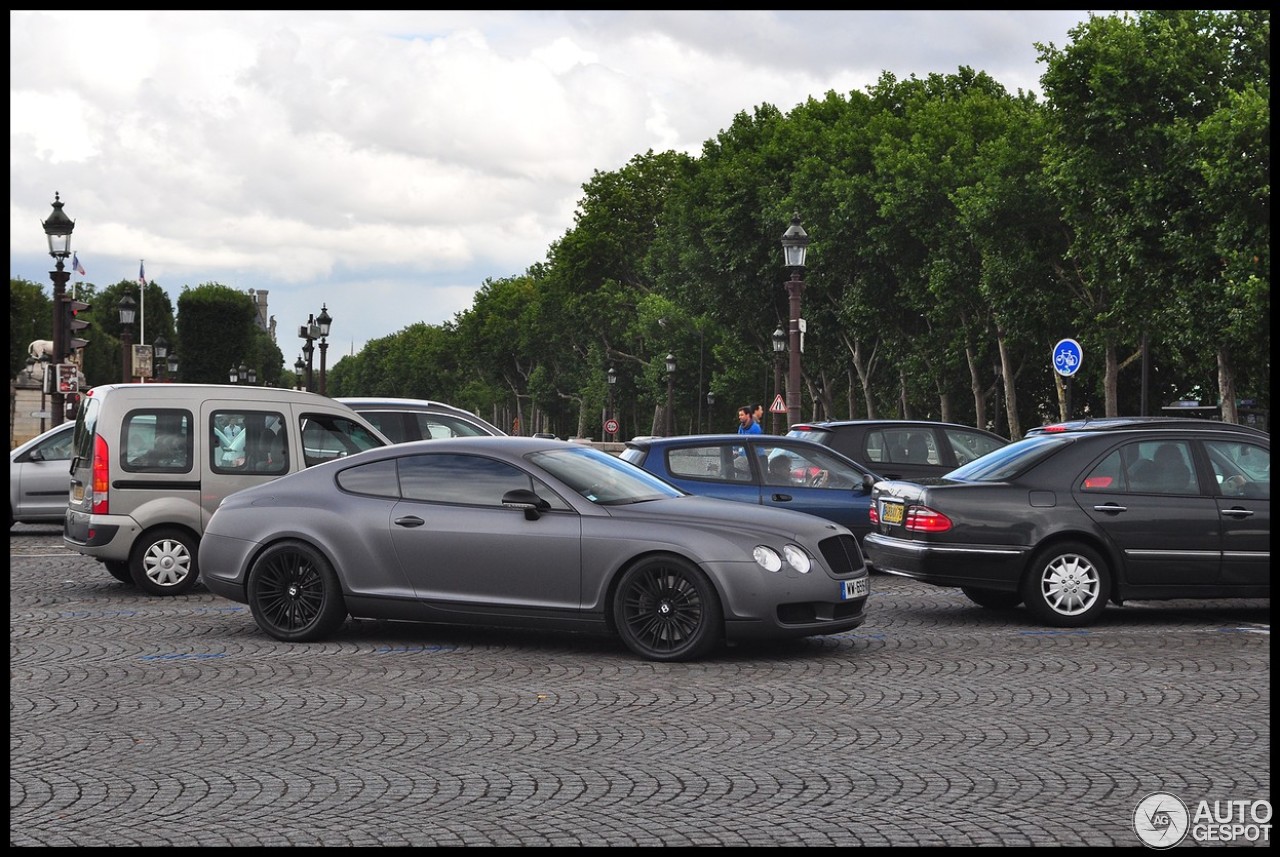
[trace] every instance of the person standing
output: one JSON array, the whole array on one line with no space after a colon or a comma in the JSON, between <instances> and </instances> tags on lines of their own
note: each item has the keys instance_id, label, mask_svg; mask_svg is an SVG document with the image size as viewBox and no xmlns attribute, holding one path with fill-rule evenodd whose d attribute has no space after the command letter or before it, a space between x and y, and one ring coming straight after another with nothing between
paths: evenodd
<instances>
[{"instance_id":1,"label":"person standing","mask_svg":"<svg viewBox=\"0 0 1280 857\"><path fill-rule=\"evenodd\" d=\"M762 429L755 420L753 413L753 408L749 405L745 405L739 408L739 421L738 434L759 434L763 433Z\"/></svg>"},{"instance_id":2,"label":"person standing","mask_svg":"<svg viewBox=\"0 0 1280 857\"><path fill-rule=\"evenodd\" d=\"M763 433L764 416L765 412L762 404L757 403L753 405L753 418L755 423L760 429L761 433Z\"/></svg>"}]
</instances>

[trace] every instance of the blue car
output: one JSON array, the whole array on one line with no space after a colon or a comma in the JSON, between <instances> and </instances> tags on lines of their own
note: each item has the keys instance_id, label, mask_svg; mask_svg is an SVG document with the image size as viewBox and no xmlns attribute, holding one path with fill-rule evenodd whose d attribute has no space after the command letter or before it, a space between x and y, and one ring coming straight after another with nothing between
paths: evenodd
<instances>
[{"instance_id":1,"label":"blue car","mask_svg":"<svg viewBox=\"0 0 1280 857\"><path fill-rule=\"evenodd\" d=\"M693 494L800 511L822 517L847 527L861 541L871 530L869 515L871 489L880 476L820 443L798 438L774 435L712 434L670 437L638 438L628 442L620 457Z\"/></svg>"}]
</instances>

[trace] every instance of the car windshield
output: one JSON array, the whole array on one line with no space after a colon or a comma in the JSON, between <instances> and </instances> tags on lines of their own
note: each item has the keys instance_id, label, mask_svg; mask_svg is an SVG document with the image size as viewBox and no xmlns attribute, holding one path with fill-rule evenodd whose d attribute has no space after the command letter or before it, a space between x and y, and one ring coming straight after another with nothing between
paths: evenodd
<instances>
[{"instance_id":1,"label":"car windshield","mask_svg":"<svg viewBox=\"0 0 1280 857\"><path fill-rule=\"evenodd\" d=\"M1015 477L1071 442L1070 438L1055 434L1044 434L1025 438L990 452L946 474L943 478L949 481L978 482L1003 482Z\"/></svg>"},{"instance_id":2,"label":"car windshield","mask_svg":"<svg viewBox=\"0 0 1280 857\"><path fill-rule=\"evenodd\" d=\"M608 453L589 447L568 445L564 448L528 454L527 460L568 485L586 499L599 505L621 505L682 496L685 493L634 465Z\"/></svg>"}]
</instances>

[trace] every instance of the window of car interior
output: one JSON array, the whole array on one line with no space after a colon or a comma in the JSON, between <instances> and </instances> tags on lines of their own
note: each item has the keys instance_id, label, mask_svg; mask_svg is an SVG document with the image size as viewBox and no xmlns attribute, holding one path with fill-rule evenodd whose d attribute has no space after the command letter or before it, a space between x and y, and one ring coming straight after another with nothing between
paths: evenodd
<instances>
[{"instance_id":1,"label":"window of car interior","mask_svg":"<svg viewBox=\"0 0 1280 857\"><path fill-rule=\"evenodd\" d=\"M1241 441L1207 440L1204 444L1220 493L1226 496L1270 500L1270 458L1268 450L1256 444Z\"/></svg>"},{"instance_id":2,"label":"window of car interior","mask_svg":"<svg viewBox=\"0 0 1280 857\"><path fill-rule=\"evenodd\" d=\"M210 467L216 473L261 474L280 475L288 471L288 437L285 416L279 411L220 409L210 413Z\"/></svg>"},{"instance_id":3,"label":"window of car interior","mask_svg":"<svg viewBox=\"0 0 1280 857\"><path fill-rule=\"evenodd\" d=\"M121 467L127 472L186 473L192 469L192 454L193 446L191 432L192 419L189 411L177 409L139 409L127 413L122 424L124 441L121 451Z\"/></svg>"},{"instance_id":4,"label":"window of car interior","mask_svg":"<svg viewBox=\"0 0 1280 857\"><path fill-rule=\"evenodd\" d=\"M752 474L744 456L744 447L740 444L713 444L678 447L667 450L667 470L674 477L714 481L752 482Z\"/></svg>"},{"instance_id":5,"label":"window of car interior","mask_svg":"<svg viewBox=\"0 0 1280 857\"><path fill-rule=\"evenodd\" d=\"M483 456L450 453L407 456L396 459L400 495L403 499L430 502L494 507L501 508L503 495L514 489L531 490L549 503L552 509L567 510L571 507L542 482L524 471L508 463Z\"/></svg>"}]
</instances>

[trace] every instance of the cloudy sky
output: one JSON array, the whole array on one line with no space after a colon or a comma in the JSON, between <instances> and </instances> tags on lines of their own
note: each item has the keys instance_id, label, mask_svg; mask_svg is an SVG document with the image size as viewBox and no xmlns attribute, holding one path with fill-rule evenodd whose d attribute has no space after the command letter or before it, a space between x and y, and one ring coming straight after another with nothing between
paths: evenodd
<instances>
[{"instance_id":1,"label":"cloudy sky","mask_svg":"<svg viewBox=\"0 0 1280 857\"><path fill-rule=\"evenodd\" d=\"M10 273L52 287L43 228L56 191L76 224L72 242L88 282L104 285L138 277L139 266L176 301L183 287L211 282L266 291L286 364L298 356L297 328L326 304L334 319L330 361L419 321L439 325L467 308L483 281L521 274L573 225L573 212L593 171L615 171L646 150L698 152L740 113L768 103L787 113L810 96L866 89L886 70L903 79L971 67L988 73L1008 89L1039 91L1036 43L1068 46L1070 29L1089 18L1087 11L827 12L759 11L225 12L10 12Z\"/></svg>"}]
</instances>

